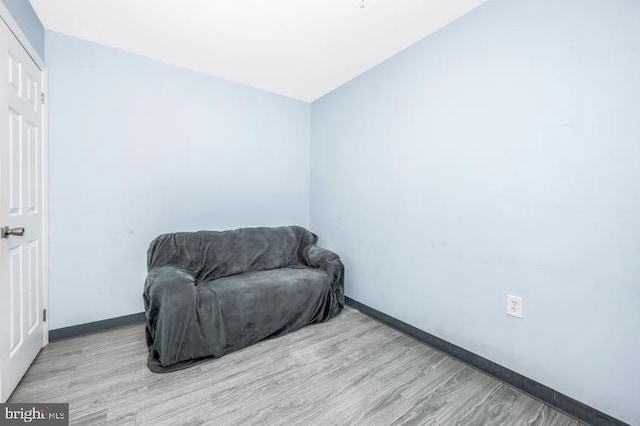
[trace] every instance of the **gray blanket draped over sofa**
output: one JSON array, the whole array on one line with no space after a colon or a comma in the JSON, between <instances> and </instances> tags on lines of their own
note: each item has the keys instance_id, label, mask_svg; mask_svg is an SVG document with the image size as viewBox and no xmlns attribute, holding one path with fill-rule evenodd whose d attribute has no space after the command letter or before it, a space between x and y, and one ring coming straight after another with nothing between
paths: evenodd
<instances>
[{"instance_id":1,"label":"gray blanket draped over sofa","mask_svg":"<svg viewBox=\"0 0 640 426\"><path fill-rule=\"evenodd\" d=\"M302 227L292 226L273 228L247 228L223 232L207 231L174 233L161 235L152 242L148 250L148 273L143 295L147 320L146 339L149 350L148 367L154 372L165 372L184 368L211 357L219 357L266 338L278 336L310 324L326 321L339 313L344 305L344 266L336 254L316 246L317 236Z\"/></svg>"}]
</instances>

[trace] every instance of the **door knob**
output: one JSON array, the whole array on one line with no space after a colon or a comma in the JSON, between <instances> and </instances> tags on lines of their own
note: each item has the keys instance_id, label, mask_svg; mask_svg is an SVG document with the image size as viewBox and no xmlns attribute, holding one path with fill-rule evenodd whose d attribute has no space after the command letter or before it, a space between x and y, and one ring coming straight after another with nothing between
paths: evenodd
<instances>
[{"instance_id":1,"label":"door knob","mask_svg":"<svg viewBox=\"0 0 640 426\"><path fill-rule=\"evenodd\" d=\"M22 227L10 228L7 226L3 226L5 227L0 228L0 238L7 238L12 235L15 236L23 236L26 229Z\"/></svg>"}]
</instances>

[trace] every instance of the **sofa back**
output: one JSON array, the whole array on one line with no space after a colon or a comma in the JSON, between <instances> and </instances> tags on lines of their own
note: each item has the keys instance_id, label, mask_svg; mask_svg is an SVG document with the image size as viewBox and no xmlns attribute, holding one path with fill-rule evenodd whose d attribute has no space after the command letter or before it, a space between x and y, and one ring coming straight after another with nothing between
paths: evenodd
<instances>
[{"instance_id":1,"label":"sofa back","mask_svg":"<svg viewBox=\"0 0 640 426\"><path fill-rule=\"evenodd\" d=\"M269 228L265 227L255 228L244 228L222 232L214 231L182 232L161 235L152 241L148 250L148 269L164 266L174 266L192 273L198 281L204 281L245 272L273 269L301 264L301 250L317 241L317 236L304 228L296 226Z\"/></svg>"}]
</instances>

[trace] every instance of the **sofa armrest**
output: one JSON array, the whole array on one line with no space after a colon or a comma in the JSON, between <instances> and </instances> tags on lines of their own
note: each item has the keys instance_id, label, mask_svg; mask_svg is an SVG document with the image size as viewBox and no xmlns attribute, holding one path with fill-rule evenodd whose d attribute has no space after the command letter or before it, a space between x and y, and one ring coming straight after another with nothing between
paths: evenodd
<instances>
[{"instance_id":1,"label":"sofa armrest","mask_svg":"<svg viewBox=\"0 0 640 426\"><path fill-rule=\"evenodd\" d=\"M195 296L195 277L189 273L179 268L168 266L164 266L150 269L145 282L143 295L145 303L145 309L147 309L152 301L155 300L188 296Z\"/></svg>"},{"instance_id":2,"label":"sofa armrest","mask_svg":"<svg viewBox=\"0 0 640 426\"><path fill-rule=\"evenodd\" d=\"M335 261L340 261L339 255L329 250L319 247L314 244L310 244L302 250L303 259L302 259L306 266L322 269L328 272L328 269L331 268L331 263Z\"/></svg>"},{"instance_id":3,"label":"sofa armrest","mask_svg":"<svg viewBox=\"0 0 640 426\"><path fill-rule=\"evenodd\" d=\"M335 298L336 305L332 309L337 314L344 306L344 266L339 256L335 253L323 248L319 247L314 244L311 244L303 249L302 254L302 261L307 266L320 269L327 273L330 278L331 285Z\"/></svg>"},{"instance_id":4,"label":"sofa armrest","mask_svg":"<svg viewBox=\"0 0 640 426\"><path fill-rule=\"evenodd\" d=\"M152 268L149 272L144 285L143 297L147 322L146 337L148 348L152 349L156 341L157 325L168 317L181 317L182 326L190 325L192 315L195 311L196 295L195 277L182 269L170 266ZM181 333L172 333L176 336ZM166 328L168 322L164 322Z\"/></svg>"}]
</instances>

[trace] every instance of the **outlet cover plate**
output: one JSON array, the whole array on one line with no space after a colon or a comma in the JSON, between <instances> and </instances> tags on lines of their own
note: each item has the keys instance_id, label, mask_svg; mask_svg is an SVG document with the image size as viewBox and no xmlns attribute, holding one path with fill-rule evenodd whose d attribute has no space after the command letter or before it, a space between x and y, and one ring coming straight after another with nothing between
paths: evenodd
<instances>
[{"instance_id":1,"label":"outlet cover plate","mask_svg":"<svg viewBox=\"0 0 640 426\"><path fill-rule=\"evenodd\" d=\"M514 317L518 318L522 318L522 298L517 296L507 295L507 314Z\"/></svg>"}]
</instances>

